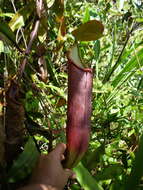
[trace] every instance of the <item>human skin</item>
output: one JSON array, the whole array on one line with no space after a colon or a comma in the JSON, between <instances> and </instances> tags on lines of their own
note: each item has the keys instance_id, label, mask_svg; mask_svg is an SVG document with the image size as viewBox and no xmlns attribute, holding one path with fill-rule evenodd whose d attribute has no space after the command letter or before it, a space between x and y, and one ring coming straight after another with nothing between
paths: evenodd
<instances>
[{"instance_id":1,"label":"human skin","mask_svg":"<svg viewBox=\"0 0 143 190\"><path fill-rule=\"evenodd\" d=\"M30 181L29 185L19 189L17 190L63 190L63 189L67 182L69 178L73 177L74 174L72 170L68 169L64 169L62 166L61 161L64 160L64 154L66 147L66 145L62 143L58 145L57 145L55 149L47 155L41 155L38 161L38 163L35 169L34 169L32 177Z\"/></svg>"}]
</instances>

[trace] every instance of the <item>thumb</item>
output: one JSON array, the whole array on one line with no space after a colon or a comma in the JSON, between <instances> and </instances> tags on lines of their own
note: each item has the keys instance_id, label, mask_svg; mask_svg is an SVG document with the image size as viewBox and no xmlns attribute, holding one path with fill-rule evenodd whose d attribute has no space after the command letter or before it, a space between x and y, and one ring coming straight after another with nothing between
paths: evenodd
<instances>
[{"instance_id":1,"label":"thumb","mask_svg":"<svg viewBox=\"0 0 143 190\"><path fill-rule=\"evenodd\" d=\"M61 160L61 157L64 153L66 149L66 145L67 144L62 143L58 144L54 150L53 149L52 153L58 160Z\"/></svg>"},{"instance_id":2,"label":"thumb","mask_svg":"<svg viewBox=\"0 0 143 190\"><path fill-rule=\"evenodd\" d=\"M53 151L54 152L58 153L59 154L63 154L66 148L66 144L62 143L61 143L57 145Z\"/></svg>"}]
</instances>

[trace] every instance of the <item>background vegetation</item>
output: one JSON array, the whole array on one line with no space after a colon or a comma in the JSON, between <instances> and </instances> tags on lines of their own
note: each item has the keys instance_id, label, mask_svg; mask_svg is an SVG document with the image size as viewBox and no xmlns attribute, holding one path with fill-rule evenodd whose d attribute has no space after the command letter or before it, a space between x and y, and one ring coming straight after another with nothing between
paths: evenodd
<instances>
[{"instance_id":1,"label":"background vegetation","mask_svg":"<svg viewBox=\"0 0 143 190\"><path fill-rule=\"evenodd\" d=\"M89 148L81 163L74 169L77 175L77 180L70 181L65 189L106 190L139 190L143 189L143 183L142 179L143 173L143 139L142 135L143 129L143 61L143 2L139 0L79 0L66 0L44 1L42 7L33 0L28 1L24 0L15 1L11 0L0 0L0 82L1 102L0 106L1 112L0 119L0 142L1 184L5 189L12 188L22 185L27 181L39 153L40 152L49 152L57 143L65 141L67 86L67 61L66 54L69 49L75 42L72 31L81 24L93 19L100 20L104 27L104 35L98 40L87 42L82 41L78 43L82 60L88 66L94 69L92 112L91 138Z\"/></svg>"}]
</instances>

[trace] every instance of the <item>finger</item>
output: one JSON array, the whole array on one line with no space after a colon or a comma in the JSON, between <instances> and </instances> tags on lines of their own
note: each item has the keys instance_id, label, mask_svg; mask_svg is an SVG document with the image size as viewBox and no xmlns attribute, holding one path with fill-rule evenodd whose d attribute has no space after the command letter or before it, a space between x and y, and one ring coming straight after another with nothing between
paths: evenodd
<instances>
[{"instance_id":1,"label":"finger","mask_svg":"<svg viewBox=\"0 0 143 190\"><path fill-rule=\"evenodd\" d=\"M65 173L68 178L72 178L75 177L75 173L71 170L69 169L65 169Z\"/></svg>"},{"instance_id":2,"label":"finger","mask_svg":"<svg viewBox=\"0 0 143 190\"><path fill-rule=\"evenodd\" d=\"M45 154L41 154L39 160L39 164L41 164L45 161L47 160L47 155Z\"/></svg>"},{"instance_id":3,"label":"finger","mask_svg":"<svg viewBox=\"0 0 143 190\"><path fill-rule=\"evenodd\" d=\"M66 145L67 144L61 143L56 146L56 147L52 152L57 158L61 160L61 157L64 153L66 149Z\"/></svg>"},{"instance_id":4,"label":"finger","mask_svg":"<svg viewBox=\"0 0 143 190\"><path fill-rule=\"evenodd\" d=\"M65 157L62 153L61 157L61 161L65 160Z\"/></svg>"},{"instance_id":5,"label":"finger","mask_svg":"<svg viewBox=\"0 0 143 190\"><path fill-rule=\"evenodd\" d=\"M72 179L76 179L76 173L72 172L74 173L69 177Z\"/></svg>"}]
</instances>

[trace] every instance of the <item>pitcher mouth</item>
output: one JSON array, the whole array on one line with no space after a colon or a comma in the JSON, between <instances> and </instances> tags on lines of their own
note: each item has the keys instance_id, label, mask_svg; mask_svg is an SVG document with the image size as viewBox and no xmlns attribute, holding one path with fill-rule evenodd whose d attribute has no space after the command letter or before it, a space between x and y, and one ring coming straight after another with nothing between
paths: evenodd
<instances>
[{"instance_id":1,"label":"pitcher mouth","mask_svg":"<svg viewBox=\"0 0 143 190\"><path fill-rule=\"evenodd\" d=\"M69 65L71 62L73 64L79 69L85 72L91 72L92 73L93 72L91 68L88 68L84 67L84 66L80 58L78 49L77 45L76 45L72 47L68 53L67 58L68 56L69 61Z\"/></svg>"}]
</instances>

